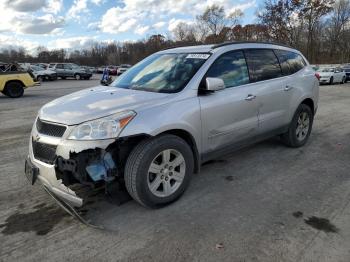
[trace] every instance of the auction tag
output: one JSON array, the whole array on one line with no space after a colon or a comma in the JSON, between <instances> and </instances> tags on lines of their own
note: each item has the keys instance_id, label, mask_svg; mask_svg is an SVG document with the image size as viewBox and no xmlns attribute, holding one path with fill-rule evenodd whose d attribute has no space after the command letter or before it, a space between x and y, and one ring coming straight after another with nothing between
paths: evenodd
<instances>
[{"instance_id":1,"label":"auction tag","mask_svg":"<svg viewBox=\"0 0 350 262\"><path fill-rule=\"evenodd\" d=\"M196 53L198 54L188 54L186 57L186 59L208 59L210 56L210 54L202 54Z\"/></svg>"}]
</instances>

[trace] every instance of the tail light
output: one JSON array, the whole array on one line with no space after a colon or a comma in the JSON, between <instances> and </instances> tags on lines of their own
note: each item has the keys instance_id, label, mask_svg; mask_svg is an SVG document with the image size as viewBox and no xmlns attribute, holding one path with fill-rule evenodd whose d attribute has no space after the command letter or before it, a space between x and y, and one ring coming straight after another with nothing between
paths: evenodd
<instances>
[{"instance_id":1,"label":"tail light","mask_svg":"<svg viewBox=\"0 0 350 262\"><path fill-rule=\"evenodd\" d=\"M319 73L315 73L315 77L319 80L320 80L320 76Z\"/></svg>"}]
</instances>

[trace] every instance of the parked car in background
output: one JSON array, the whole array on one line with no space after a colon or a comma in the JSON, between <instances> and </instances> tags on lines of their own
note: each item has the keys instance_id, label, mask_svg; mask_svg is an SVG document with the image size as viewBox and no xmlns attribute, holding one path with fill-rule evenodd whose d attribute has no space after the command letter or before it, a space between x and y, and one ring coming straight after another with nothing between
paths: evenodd
<instances>
[{"instance_id":1,"label":"parked car in background","mask_svg":"<svg viewBox=\"0 0 350 262\"><path fill-rule=\"evenodd\" d=\"M339 67L322 67L324 68L320 68L317 72L319 76L319 82L323 84L327 84L340 83L344 84L346 81L346 75L343 69Z\"/></svg>"},{"instance_id":2,"label":"parked car in background","mask_svg":"<svg viewBox=\"0 0 350 262\"><path fill-rule=\"evenodd\" d=\"M314 71L304 56L298 50L274 44L248 43L241 42L178 48L160 51L146 58L130 69L108 86L89 88L57 99L43 106L40 110L33 126L29 144L29 156L26 161L26 173L32 184L38 179L53 197L63 202L65 207L82 206L85 201L73 185L105 186L107 193L113 183L124 183L130 195L142 205L153 208L161 207L175 201L184 193L190 182L193 173L199 172L201 164L242 146L278 135L287 146L296 148L305 145L311 133L314 116L318 109L319 84Z\"/></svg>"},{"instance_id":3,"label":"parked car in background","mask_svg":"<svg viewBox=\"0 0 350 262\"><path fill-rule=\"evenodd\" d=\"M346 75L346 81L350 81L350 67L347 67L343 68L343 69Z\"/></svg>"},{"instance_id":4,"label":"parked car in background","mask_svg":"<svg viewBox=\"0 0 350 262\"><path fill-rule=\"evenodd\" d=\"M97 67L96 71L98 74L102 74L103 72L106 67L107 66L101 66Z\"/></svg>"},{"instance_id":5,"label":"parked car in background","mask_svg":"<svg viewBox=\"0 0 350 262\"><path fill-rule=\"evenodd\" d=\"M75 64L71 63L51 63L50 62L49 69L53 70L57 73L57 77L59 77L63 79L70 78L76 78L74 79L79 80L83 79L88 80L92 77L92 73L86 69Z\"/></svg>"},{"instance_id":6,"label":"parked car in background","mask_svg":"<svg viewBox=\"0 0 350 262\"><path fill-rule=\"evenodd\" d=\"M30 65L29 68L37 81L41 81L39 82L46 80L51 80L49 81L57 80L57 73L54 71L50 69L45 69L42 67L34 65Z\"/></svg>"},{"instance_id":7,"label":"parked car in background","mask_svg":"<svg viewBox=\"0 0 350 262\"><path fill-rule=\"evenodd\" d=\"M40 85L40 83L36 82L33 75L22 69L21 65L16 64L6 63L0 63L0 92L9 97L13 98L17 98L22 96L24 92L24 89L37 85Z\"/></svg>"},{"instance_id":8,"label":"parked car in background","mask_svg":"<svg viewBox=\"0 0 350 262\"><path fill-rule=\"evenodd\" d=\"M114 76L118 74L118 68L120 67L111 65L107 67L108 70L110 75L114 75Z\"/></svg>"},{"instance_id":9,"label":"parked car in background","mask_svg":"<svg viewBox=\"0 0 350 262\"><path fill-rule=\"evenodd\" d=\"M87 68L89 69L91 73L97 73L97 69L94 67L88 66Z\"/></svg>"},{"instance_id":10,"label":"parked car in background","mask_svg":"<svg viewBox=\"0 0 350 262\"><path fill-rule=\"evenodd\" d=\"M127 71L131 66L132 65L126 64L122 64L118 67L117 74L118 75L120 75Z\"/></svg>"},{"instance_id":11,"label":"parked car in background","mask_svg":"<svg viewBox=\"0 0 350 262\"><path fill-rule=\"evenodd\" d=\"M44 63L33 63L30 65L35 65L41 67L45 69L48 69L49 65L50 64Z\"/></svg>"}]
</instances>

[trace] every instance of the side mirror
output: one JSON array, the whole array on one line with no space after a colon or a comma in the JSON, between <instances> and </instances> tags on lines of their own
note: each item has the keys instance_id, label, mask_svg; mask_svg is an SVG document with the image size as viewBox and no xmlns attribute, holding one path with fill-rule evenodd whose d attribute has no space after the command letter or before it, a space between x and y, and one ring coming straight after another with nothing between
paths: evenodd
<instances>
[{"instance_id":1,"label":"side mirror","mask_svg":"<svg viewBox=\"0 0 350 262\"><path fill-rule=\"evenodd\" d=\"M219 78L215 78L207 77L206 80L206 90L209 91L218 91L224 89L225 89L225 84L223 80Z\"/></svg>"}]
</instances>

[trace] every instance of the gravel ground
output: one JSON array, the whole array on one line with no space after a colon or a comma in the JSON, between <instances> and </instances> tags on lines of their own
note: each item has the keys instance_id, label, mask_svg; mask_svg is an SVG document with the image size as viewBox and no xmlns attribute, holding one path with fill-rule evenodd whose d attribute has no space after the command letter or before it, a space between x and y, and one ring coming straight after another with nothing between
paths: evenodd
<instances>
[{"instance_id":1,"label":"gravel ground","mask_svg":"<svg viewBox=\"0 0 350 262\"><path fill-rule=\"evenodd\" d=\"M350 261L350 100L350 85L321 86L319 108L310 140L304 148L294 149L284 147L277 138L254 145L204 165L200 174L196 175L186 193L178 202L159 210L147 210L131 200L121 206L103 205L85 212L94 212L95 221L107 229L99 230L83 225L60 209L37 183L34 187L29 185L23 174L24 162L30 130L38 110L42 105L55 98L78 90L96 85L98 81L96 76L94 81L61 80L43 83L40 87L27 89L23 98L13 100L0 95L0 261L345 261Z\"/></svg>"}]
</instances>

